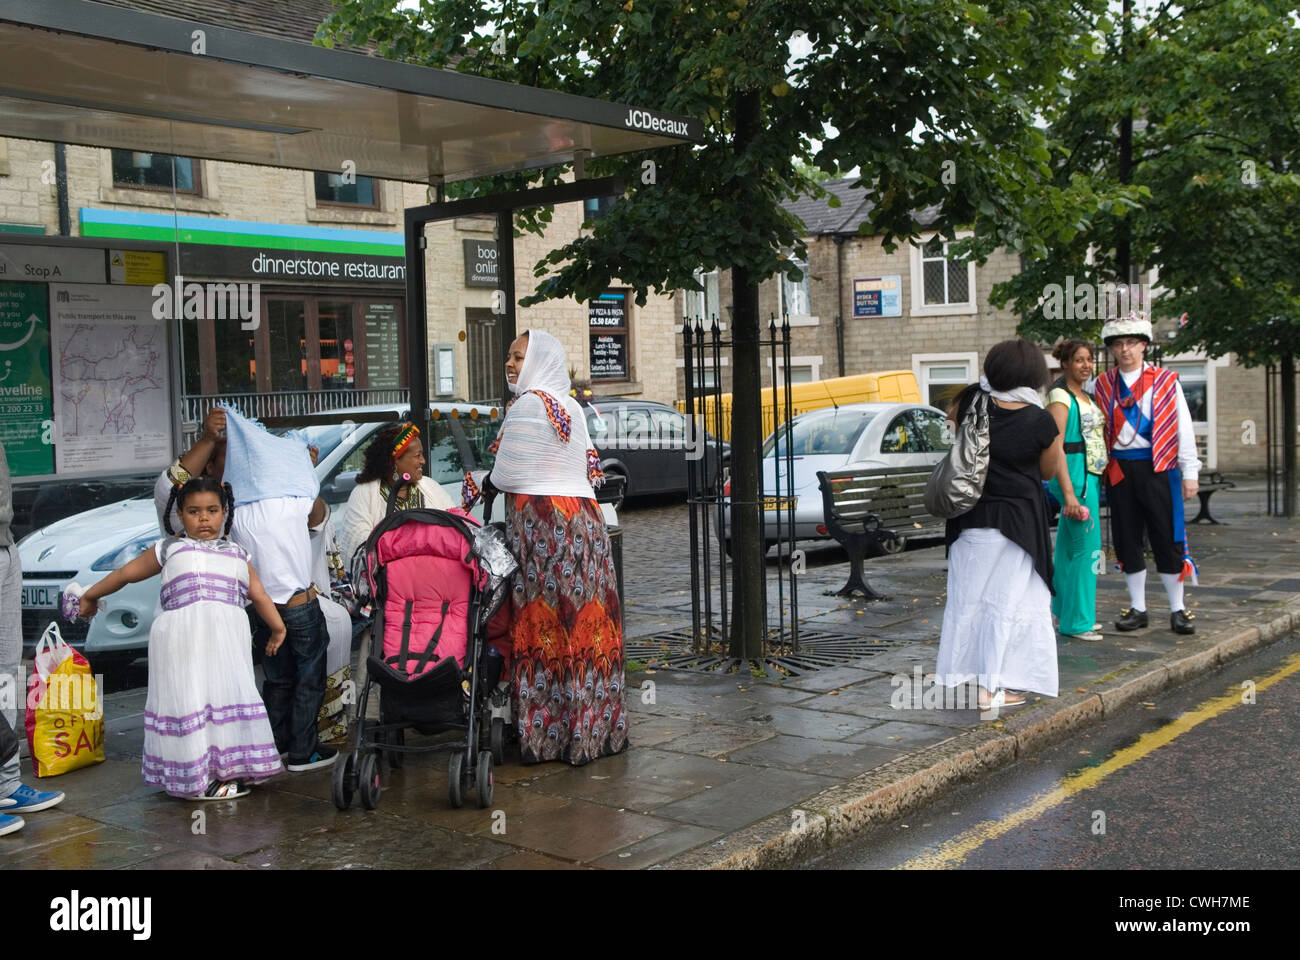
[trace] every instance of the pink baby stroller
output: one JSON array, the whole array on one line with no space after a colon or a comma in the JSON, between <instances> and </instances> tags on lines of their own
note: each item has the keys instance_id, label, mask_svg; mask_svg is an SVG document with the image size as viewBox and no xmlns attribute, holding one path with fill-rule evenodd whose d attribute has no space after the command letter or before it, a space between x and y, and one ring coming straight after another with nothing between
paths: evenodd
<instances>
[{"instance_id":1,"label":"pink baby stroller","mask_svg":"<svg viewBox=\"0 0 1300 960\"><path fill-rule=\"evenodd\" d=\"M476 789L478 806L485 809L492 801L494 763L501 763L510 713L509 694L497 689L503 661L486 643L487 623L504 601L508 578L517 566L499 526L483 526L463 512L426 509L395 511L393 504L357 555L353 580L361 598L372 604L371 648L348 753L334 766L333 799L339 810L348 808L357 789L366 810L378 806L382 762L400 768L404 754L444 749L446 743L407 747L404 734L408 728L427 735L457 728L467 731L463 746L458 742L449 759L449 799L453 807L460 807L470 786ZM365 717L373 687L380 697L379 723Z\"/></svg>"}]
</instances>

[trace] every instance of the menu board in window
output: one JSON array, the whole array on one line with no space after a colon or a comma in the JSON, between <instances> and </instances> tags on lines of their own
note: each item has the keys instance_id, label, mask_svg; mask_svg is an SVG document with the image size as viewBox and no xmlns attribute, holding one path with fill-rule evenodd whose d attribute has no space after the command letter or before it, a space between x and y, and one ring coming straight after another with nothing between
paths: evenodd
<instances>
[{"instance_id":1,"label":"menu board in window","mask_svg":"<svg viewBox=\"0 0 1300 960\"><path fill-rule=\"evenodd\" d=\"M608 291L588 302L590 337L589 367L591 380L629 380L628 357L628 291Z\"/></svg>"},{"instance_id":2,"label":"menu board in window","mask_svg":"<svg viewBox=\"0 0 1300 960\"><path fill-rule=\"evenodd\" d=\"M366 305L364 320L368 385L371 389L400 387L400 344L397 305L389 303L370 303Z\"/></svg>"},{"instance_id":3,"label":"menu board in window","mask_svg":"<svg viewBox=\"0 0 1300 960\"><path fill-rule=\"evenodd\" d=\"M628 380L627 351L627 334L592 333L590 337L590 371L592 380Z\"/></svg>"}]
</instances>

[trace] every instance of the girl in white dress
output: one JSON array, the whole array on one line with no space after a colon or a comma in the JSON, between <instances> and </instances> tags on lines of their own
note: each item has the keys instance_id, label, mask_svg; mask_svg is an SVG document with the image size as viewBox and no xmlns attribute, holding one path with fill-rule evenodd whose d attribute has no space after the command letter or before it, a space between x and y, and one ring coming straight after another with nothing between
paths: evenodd
<instances>
[{"instance_id":1,"label":"girl in white dress","mask_svg":"<svg viewBox=\"0 0 1300 960\"><path fill-rule=\"evenodd\" d=\"M285 639L285 626L242 549L227 539L234 510L230 486L203 475L172 491L186 535L173 537L169 521L164 521L168 535L149 550L89 588L81 597L79 615L93 617L99 599L127 585L162 573L161 598L163 613L152 624L149 645L149 672L142 771L145 782L163 787L168 794L194 800L234 799L248 793L245 783L263 780L283 770L253 670L249 621L244 607L249 601L273 631L265 652L273 657ZM170 502L163 517L172 515Z\"/></svg>"}]
</instances>

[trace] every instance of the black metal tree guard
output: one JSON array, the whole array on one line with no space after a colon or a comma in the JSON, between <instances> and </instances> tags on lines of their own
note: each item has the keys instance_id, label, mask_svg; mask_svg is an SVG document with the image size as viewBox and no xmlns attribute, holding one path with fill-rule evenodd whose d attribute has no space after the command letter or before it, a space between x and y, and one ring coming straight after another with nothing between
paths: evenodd
<instances>
[{"instance_id":1,"label":"black metal tree guard","mask_svg":"<svg viewBox=\"0 0 1300 960\"><path fill-rule=\"evenodd\" d=\"M692 617L691 648L695 668L732 672L744 666L776 679L782 673L774 669L773 654L799 652L799 638L793 483L793 451L791 445L791 387L788 374L790 367L790 329L787 317L778 325L774 316L759 346L769 350L772 406L755 411L772 434L783 431L770 456L764 459L760 438L759 464L771 463L771 470L760 469L760 536L766 550L775 545L780 558L776 575L777 619L774 628L770 621L765 558L763 588L763 661L744 661L732 655L728 595L730 567L730 507L735 501L724 489L722 473L723 453L723 417L729 414L722 405L721 357L733 343L723 338L717 316L707 321L687 321L683 326L685 408L691 433L688 450L701 452L688 458L687 476L690 544ZM696 374L708 368L715 373L710 387L702 388ZM714 585L719 589L715 606Z\"/></svg>"}]
</instances>

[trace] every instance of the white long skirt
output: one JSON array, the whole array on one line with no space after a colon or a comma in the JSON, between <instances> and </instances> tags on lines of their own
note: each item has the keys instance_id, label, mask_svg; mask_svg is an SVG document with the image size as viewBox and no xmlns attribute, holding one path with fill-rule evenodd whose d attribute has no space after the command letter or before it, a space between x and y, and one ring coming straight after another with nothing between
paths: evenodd
<instances>
[{"instance_id":1,"label":"white long skirt","mask_svg":"<svg viewBox=\"0 0 1300 960\"><path fill-rule=\"evenodd\" d=\"M1051 593L1036 571L1031 556L995 529L980 528L964 530L950 548L947 598L936 670L937 683L952 687L975 681L990 691L1005 688L1030 691L1053 697L1058 695L1057 651L1050 607Z\"/></svg>"},{"instance_id":2,"label":"white long skirt","mask_svg":"<svg viewBox=\"0 0 1300 960\"><path fill-rule=\"evenodd\" d=\"M253 671L249 622L243 608L228 603L200 601L163 613L152 625L149 643L149 671L142 769L145 782L163 787L168 793L179 796L201 795L213 780L261 781L283 770Z\"/></svg>"}]
</instances>

